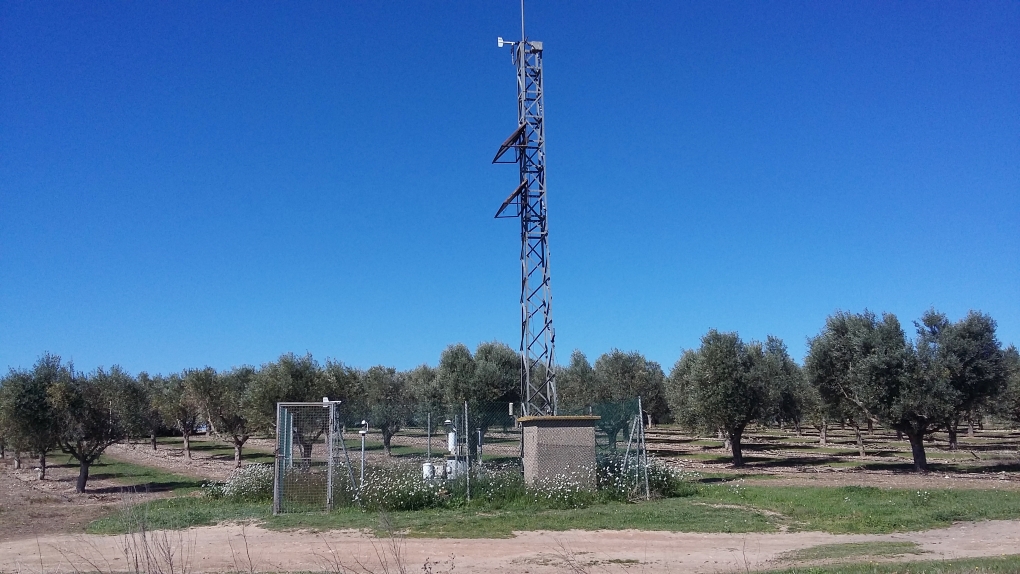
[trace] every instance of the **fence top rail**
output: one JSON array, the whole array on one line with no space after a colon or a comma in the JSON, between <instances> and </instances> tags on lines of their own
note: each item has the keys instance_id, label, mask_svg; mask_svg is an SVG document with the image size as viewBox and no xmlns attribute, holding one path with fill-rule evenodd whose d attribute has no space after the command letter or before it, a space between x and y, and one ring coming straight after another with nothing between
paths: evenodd
<instances>
[{"instance_id":1,"label":"fence top rail","mask_svg":"<svg viewBox=\"0 0 1020 574\"><path fill-rule=\"evenodd\" d=\"M547 415L540 415L536 416L525 416L517 417L518 422L548 421L552 422L559 421L596 421L601 419L601 416L579 415L555 415L551 416Z\"/></svg>"},{"instance_id":2,"label":"fence top rail","mask_svg":"<svg viewBox=\"0 0 1020 574\"><path fill-rule=\"evenodd\" d=\"M324 408L328 408L332 404L337 404L341 401L331 401L329 402L278 402L277 406L287 407L296 406L318 406Z\"/></svg>"}]
</instances>

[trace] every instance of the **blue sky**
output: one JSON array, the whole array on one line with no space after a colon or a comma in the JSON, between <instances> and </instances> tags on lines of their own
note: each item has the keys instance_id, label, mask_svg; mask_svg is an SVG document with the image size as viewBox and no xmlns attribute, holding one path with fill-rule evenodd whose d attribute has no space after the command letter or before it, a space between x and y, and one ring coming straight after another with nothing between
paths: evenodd
<instances>
[{"instance_id":1,"label":"blue sky","mask_svg":"<svg viewBox=\"0 0 1020 574\"><path fill-rule=\"evenodd\" d=\"M489 165L497 146L516 127L515 80L508 49L497 49L495 39L520 35L516 1L450 2L5 2L0 5L0 366L28 367L46 350L73 360L81 370L117 363L136 373L263 363L289 351L339 359L354 366L435 364L445 345L496 340L519 344L519 234L514 222L491 217L517 181L514 167ZM891 311L907 326L932 305L955 319L976 308L996 318L1002 342L1020 344L1020 10L1018 2L533 2L528 3L528 36L545 42L549 210L553 305L560 362L578 347L592 359L613 348L641 351L667 369L710 328L738 331L744 339L783 338L796 358L835 309Z\"/></svg>"}]
</instances>

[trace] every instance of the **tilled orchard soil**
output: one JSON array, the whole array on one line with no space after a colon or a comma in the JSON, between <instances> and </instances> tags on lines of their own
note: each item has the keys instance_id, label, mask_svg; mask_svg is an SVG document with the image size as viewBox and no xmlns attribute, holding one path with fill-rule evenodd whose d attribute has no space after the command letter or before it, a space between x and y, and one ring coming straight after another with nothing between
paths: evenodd
<instances>
[{"instance_id":1,"label":"tilled orchard soil","mask_svg":"<svg viewBox=\"0 0 1020 574\"><path fill-rule=\"evenodd\" d=\"M0 460L0 542L13 539L22 539L55 533L82 532L88 523L116 508L126 500L122 486L110 480L96 479L90 480L87 494L77 494L74 489L78 471L77 466L54 464L48 467L46 480L38 480L36 471L30 468L15 470L9 459ZM0 571L4 563L0 560Z\"/></svg>"}]
</instances>

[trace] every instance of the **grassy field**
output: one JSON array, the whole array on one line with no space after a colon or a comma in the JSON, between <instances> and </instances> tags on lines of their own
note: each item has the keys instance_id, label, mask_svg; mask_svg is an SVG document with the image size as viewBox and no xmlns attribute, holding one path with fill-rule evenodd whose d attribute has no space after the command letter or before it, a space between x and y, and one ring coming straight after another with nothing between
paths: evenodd
<instances>
[{"instance_id":1,"label":"grassy field","mask_svg":"<svg viewBox=\"0 0 1020 574\"><path fill-rule=\"evenodd\" d=\"M913 542L884 541L819 545L788 553L782 556L782 560L793 561L808 561L835 560L851 558L897 556L908 554L922 554L923 552L917 544Z\"/></svg>"},{"instance_id":2,"label":"grassy field","mask_svg":"<svg viewBox=\"0 0 1020 574\"><path fill-rule=\"evenodd\" d=\"M750 464L736 474L721 441L711 438L686 436L678 429L660 426L649 432L649 448L677 457L705 462L696 491L690 497L632 504L612 503L574 510L555 510L524 505L494 508L477 502L465 507L389 514L390 522L414 536L504 537L516 530L582 528L669 530L699 532L756 532L814 530L841 533L883 533L944 527L955 521L1020 518L1020 492L1008 490L900 490L853 486L796 486L768 484L781 467L826 466L886 470L910 469L909 445L882 429L863 435L867 457L858 457L855 433L849 429L830 428L828 445L819 446L817 432L807 430L802 434L768 428L748 433L744 449ZM155 525L175 527L242 519L258 520L271 528L377 528L381 516L347 508L328 514L293 514L271 517L267 504L241 504L190 497L148 502L138 508ZM1020 435L1014 431L989 429L970 437L961 432L959 451L947 450L943 436L926 445L934 469L962 473L1009 472L1020 467ZM123 484L152 491L185 494L199 487L202 481L106 457L93 470L94 476L111 477ZM233 448L226 442L200 437L192 443L196 452L232 461ZM394 457L400 459L422 455L426 446L411 429L404 443L400 436L394 438ZM133 520L114 515L93 523L91 532L123 532ZM245 452L246 462L273 462L271 453L249 447ZM381 442L370 436L366 448L380 457ZM162 445L180 448L181 438L162 438ZM353 456L361 448L358 439L347 441ZM440 445L433 443L433 452L438 454Z\"/></svg>"},{"instance_id":3,"label":"grassy field","mask_svg":"<svg viewBox=\"0 0 1020 574\"><path fill-rule=\"evenodd\" d=\"M514 530L633 529L696 532L773 532L781 529L843 533L884 533L945 527L956 521L1020 518L1020 491L957 490L917 491L854 487L804 487L728 484L701 484L693 496L636 503L611 503L570 510L552 510L530 503L495 508L477 501L465 507L386 513L387 521L410 536L482 538L511 536ZM351 508L325 513L271 515L268 504L241 504L190 496L149 502L137 506L127 512L143 513L150 527L177 528L236 520L256 520L269 528L292 529L377 529L383 515ZM91 523L88 531L98 533L127 532L139 517L121 512Z\"/></svg>"},{"instance_id":4,"label":"grassy field","mask_svg":"<svg viewBox=\"0 0 1020 574\"><path fill-rule=\"evenodd\" d=\"M199 479L169 472L148 466L135 464L121 460L108 454L104 454L90 469L90 479L111 479L118 483L136 490L148 492L171 492L177 494L183 494L200 488L204 481Z\"/></svg>"}]
</instances>

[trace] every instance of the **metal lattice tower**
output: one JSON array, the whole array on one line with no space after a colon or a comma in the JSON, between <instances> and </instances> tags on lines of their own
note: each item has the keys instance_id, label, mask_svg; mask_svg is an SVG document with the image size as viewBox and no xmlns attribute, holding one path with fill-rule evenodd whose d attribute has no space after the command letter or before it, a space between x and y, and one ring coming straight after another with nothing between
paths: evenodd
<instances>
[{"instance_id":1,"label":"metal lattice tower","mask_svg":"<svg viewBox=\"0 0 1020 574\"><path fill-rule=\"evenodd\" d=\"M495 213L497 218L519 217L521 233L521 344L521 388L525 415L555 415L557 409L554 358L554 331L552 323L546 193L544 110L542 68L543 42L528 40L524 32L522 0L522 41L506 42L500 37L498 47L511 46L517 73L518 95L518 127L500 147L492 163L515 163L519 165L520 183ZM511 149L515 159L503 158Z\"/></svg>"}]
</instances>

